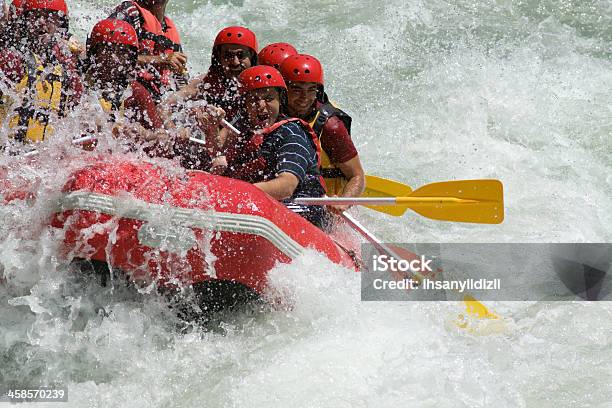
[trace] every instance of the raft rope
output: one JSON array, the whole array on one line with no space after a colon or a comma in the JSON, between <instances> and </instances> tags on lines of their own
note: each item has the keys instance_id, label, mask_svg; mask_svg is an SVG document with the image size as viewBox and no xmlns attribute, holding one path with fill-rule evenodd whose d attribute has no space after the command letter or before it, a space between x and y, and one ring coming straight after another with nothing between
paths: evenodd
<instances>
[{"instance_id":1,"label":"raft rope","mask_svg":"<svg viewBox=\"0 0 612 408\"><path fill-rule=\"evenodd\" d=\"M75 192L65 193L59 198L55 212L74 211L78 210L89 211L141 221L152 225L159 226L159 220L167 218L172 220L171 225L159 227L168 229L179 227L228 232L242 233L260 236L270 242L290 259L296 259L305 249L271 221L261 216L229 213L223 213L198 209L181 208L160 204L154 204L132 198L128 199L89 192L77 191ZM168 237L181 236L165 230L163 236Z\"/></svg>"}]
</instances>

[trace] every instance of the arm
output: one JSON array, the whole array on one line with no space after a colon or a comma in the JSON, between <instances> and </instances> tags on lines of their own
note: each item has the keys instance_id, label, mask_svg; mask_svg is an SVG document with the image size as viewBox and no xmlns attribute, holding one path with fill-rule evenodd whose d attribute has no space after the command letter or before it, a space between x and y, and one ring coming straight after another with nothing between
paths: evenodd
<instances>
[{"instance_id":1,"label":"arm","mask_svg":"<svg viewBox=\"0 0 612 408\"><path fill-rule=\"evenodd\" d=\"M78 68L77 67L76 57L71 54L69 60L68 66L66 69L67 75L69 82L69 87L67 108L71 110L78 106L84 91L84 85Z\"/></svg>"},{"instance_id":2,"label":"arm","mask_svg":"<svg viewBox=\"0 0 612 408\"><path fill-rule=\"evenodd\" d=\"M127 98L124 103L125 115L130 121L139 123L145 128L151 130L163 128L165 119L162 115L151 94L143 85L136 81L131 84L132 95Z\"/></svg>"},{"instance_id":3,"label":"arm","mask_svg":"<svg viewBox=\"0 0 612 408\"><path fill-rule=\"evenodd\" d=\"M337 164L337 166L342 172L348 181L342 192L342 197L360 197L365 189L365 174L358 155L346 162ZM335 213L341 213L348 210L351 206L349 205L337 205L333 206L329 206L330 210Z\"/></svg>"},{"instance_id":4,"label":"arm","mask_svg":"<svg viewBox=\"0 0 612 408\"><path fill-rule=\"evenodd\" d=\"M178 74L182 74L185 72L187 59L186 55L180 52L175 52L171 53L166 53L159 55L151 56L153 55L138 55L138 65L147 67L145 66L151 65L159 69L167 68Z\"/></svg>"},{"instance_id":5,"label":"arm","mask_svg":"<svg viewBox=\"0 0 612 408\"><path fill-rule=\"evenodd\" d=\"M193 79L186 85L180 89L170 95L161 105L162 109L166 110L170 110L174 107L185 101L193 100L197 98L201 84L203 83L206 76L206 73L200 76Z\"/></svg>"},{"instance_id":6,"label":"arm","mask_svg":"<svg viewBox=\"0 0 612 408\"><path fill-rule=\"evenodd\" d=\"M175 129L169 129L160 115L156 105L151 95L147 89L138 82L133 82L131 86L132 91L132 95L127 98L124 103L126 123L121 125L117 125L114 131L115 136L133 140L139 143L147 142L155 146L156 152L154 155L160 155L165 154L168 149L168 140L171 139L171 134L180 137Z\"/></svg>"},{"instance_id":7,"label":"arm","mask_svg":"<svg viewBox=\"0 0 612 408\"><path fill-rule=\"evenodd\" d=\"M277 200L283 200L292 196L299 182L298 178L293 174L284 172L279 174L276 178L269 181L256 183L253 185L265 192Z\"/></svg>"},{"instance_id":8,"label":"arm","mask_svg":"<svg viewBox=\"0 0 612 408\"><path fill-rule=\"evenodd\" d=\"M171 158L174 156L173 149L177 143L182 143L190 137L189 130L183 128L173 129L148 129L136 122L129 122L122 124L117 124L113 127L112 132L113 136L131 142L131 146L145 144L144 150L150 157L162 157Z\"/></svg>"},{"instance_id":9,"label":"arm","mask_svg":"<svg viewBox=\"0 0 612 408\"><path fill-rule=\"evenodd\" d=\"M358 155L353 158L343 163L338 164L337 166L342 172L348 180L342 194L343 197L357 197L361 196L365 189L365 174L359 157Z\"/></svg>"}]
</instances>

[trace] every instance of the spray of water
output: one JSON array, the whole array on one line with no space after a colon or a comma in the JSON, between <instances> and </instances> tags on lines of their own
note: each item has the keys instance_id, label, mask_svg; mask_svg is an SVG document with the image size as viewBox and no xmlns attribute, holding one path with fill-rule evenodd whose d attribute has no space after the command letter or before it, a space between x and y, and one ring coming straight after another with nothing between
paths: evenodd
<instances>
[{"instance_id":1,"label":"spray of water","mask_svg":"<svg viewBox=\"0 0 612 408\"><path fill-rule=\"evenodd\" d=\"M0 208L0 271L5 283L0 285L0 384L24 387L43 383L69 386L69 406L372 406L578 406L605 406L612 398L609 386L612 308L606 304L564 303L502 303L492 305L496 312L513 320L509 331L482 336L459 330L452 323L461 310L455 303L363 303L359 301L359 275L330 263L320 255L309 251L291 265L280 265L271 272L271 297L282 297L284 306L263 312L250 311L226 318L209 330L178 330L179 321L162 298L117 283L106 289L61 262L54 232L44 227L53 197L71 172L84 165L89 157L67 143L84 121L92 121L95 99L79 108L35 162L5 156L0 163L12 181L31 187L37 198L33 204L22 200ZM242 1L171 1L169 11L179 25L192 72L205 72L213 39L218 29L231 24L247 24L259 35L261 43L287 41L321 58L326 68L328 93L355 117L354 137L368 172L404 181L415 187L432 181L487 177L500 178L505 184L506 222L498 227L433 222L413 215L397 220L364 210L357 213L367 226L388 241L452 242L609 241L612 237L612 156L610 100L612 96L610 9L606 2L558 1L434 1L368 3L315 1L309 3ZM79 0L70 4L75 34L83 38L97 20L107 15L114 3ZM138 160L138 153L126 153L122 143L101 134L101 148ZM162 166L179 171L175 163L163 162Z\"/></svg>"}]
</instances>

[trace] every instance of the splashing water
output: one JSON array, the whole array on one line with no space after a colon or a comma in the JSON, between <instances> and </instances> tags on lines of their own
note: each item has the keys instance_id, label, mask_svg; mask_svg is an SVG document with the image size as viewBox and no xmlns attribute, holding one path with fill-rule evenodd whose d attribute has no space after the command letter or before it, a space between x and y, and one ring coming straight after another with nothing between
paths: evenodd
<instances>
[{"instance_id":1,"label":"splashing water","mask_svg":"<svg viewBox=\"0 0 612 408\"><path fill-rule=\"evenodd\" d=\"M612 398L610 387L612 329L612 307L606 303L499 303L488 306L513 322L508 331L480 337L458 329L451 323L462 310L456 303L360 303L359 275L337 266L314 252L307 252L290 265L280 265L271 272L271 288L289 307L228 317L213 330L178 332L178 320L162 299L119 284L104 289L60 262L52 230L43 229L53 198L71 172L85 164L87 154L66 145L79 122L92 120L93 101L80 107L33 165L25 160L3 157L0 165L9 165L11 178L32 187L38 198L31 206L22 201L0 208L0 269L7 283L0 285L0 385L32 387L42 383L69 387L69 406L166 406L400 406L606 406ZM179 26L192 73L206 72L215 33L225 25L244 24L256 31L262 44L285 40L323 60L329 95L354 117L354 136L367 172L403 181L415 187L434 181L470 178L499 178L505 185L506 221L500 226L441 223L410 214L398 220L362 209L357 215L374 232L390 242L610 242L612 238L612 112L609 102L612 98L612 10L606 2L565 0L561 1L392 1L383 3L314 1L307 4L290 1L170 1L169 12ZM82 40L95 22L107 15L115 3L83 0L70 3L73 30ZM101 137L102 148L122 151L114 139ZM173 162L159 161L160 166L179 171Z\"/></svg>"}]
</instances>

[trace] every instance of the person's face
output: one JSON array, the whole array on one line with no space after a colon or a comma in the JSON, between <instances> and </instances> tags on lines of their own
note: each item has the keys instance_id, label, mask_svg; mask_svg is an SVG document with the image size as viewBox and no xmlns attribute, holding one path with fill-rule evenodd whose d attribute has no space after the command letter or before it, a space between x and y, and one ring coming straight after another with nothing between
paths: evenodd
<instances>
[{"instance_id":1,"label":"person's face","mask_svg":"<svg viewBox=\"0 0 612 408\"><path fill-rule=\"evenodd\" d=\"M269 87L248 92L245 98L244 105L247 119L251 127L256 130L261 130L274 124L278 117L280 109L280 96L279 91L275 88Z\"/></svg>"},{"instance_id":2,"label":"person's face","mask_svg":"<svg viewBox=\"0 0 612 408\"><path fill-rule=\"evenodd\" d=\"M220 63L225 73L229 77L236 77L243 71L251 66L252 51L248 48L244 46L232 44L224 44L218 47L219 57Z\"/></svg>"},{"instance_id":3,"label":"person's face","mask_svg":"<svg viewBox=\"0 0 612 408\"><path fill-rule=\"evenodd\" d=\"M123 82L134 74L136 67L136 55L134 50L127 46L118 44L99 44L95 49L92 58L92 66L90 69L94 72L96 80L101 87L109 87L110 84L117 84Z\"/></svg>"},{"instance_id":4,"label":"person's face","mask_svg":"<svg viewBox=\"0 0 612 408\"><path fill-rule=\"evenodd\" d=\"M305 117L311 112L317 96L318 84L313 82L288 82L287 87L288 87L287 106L290 114L299 117Z\"/></svg>"},{"instance_id":5,"label":"person's face","mask_svg":"<svg viewBox=\"0 0 612 408\"><path fill-rule=\"evenodd\" d=\"M65 28L63 27L64 17L62 12L57 12L46 10L33 10L26 13L25 18L25 30L27 34L29 43L35 47L43 47L48 48L50 44L56 43L65 33Z\"/></svg>"}]
</instances>

